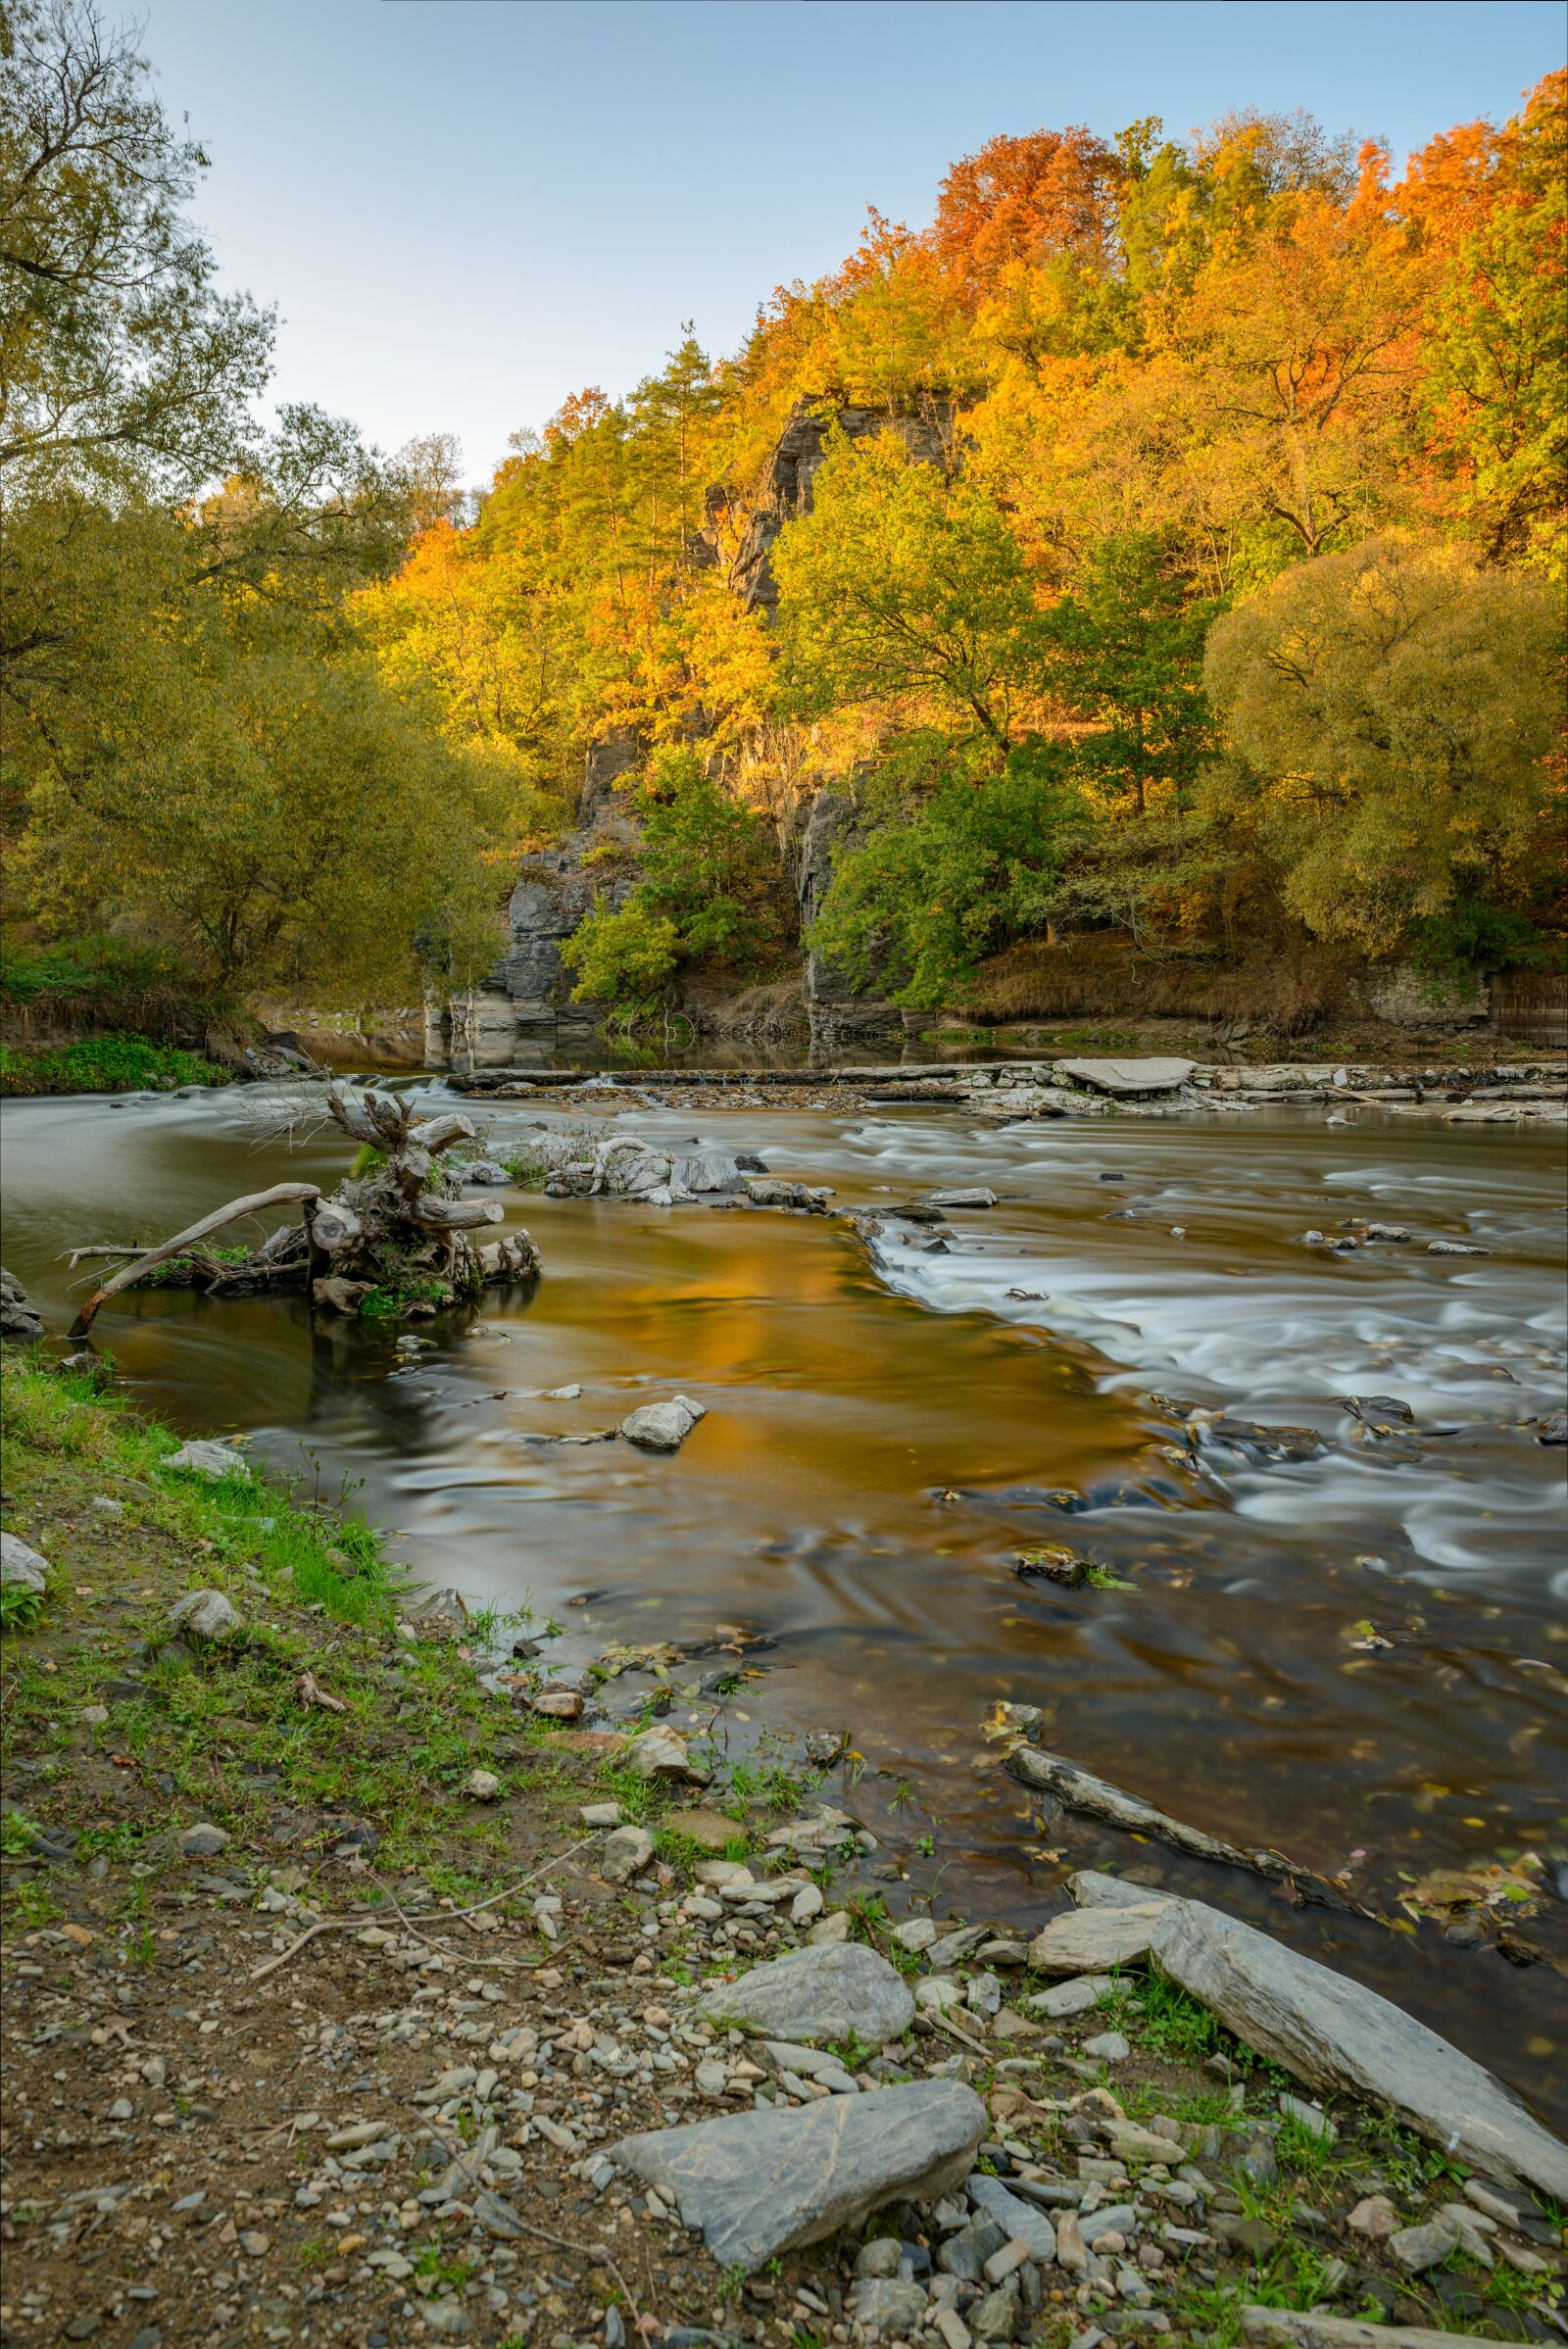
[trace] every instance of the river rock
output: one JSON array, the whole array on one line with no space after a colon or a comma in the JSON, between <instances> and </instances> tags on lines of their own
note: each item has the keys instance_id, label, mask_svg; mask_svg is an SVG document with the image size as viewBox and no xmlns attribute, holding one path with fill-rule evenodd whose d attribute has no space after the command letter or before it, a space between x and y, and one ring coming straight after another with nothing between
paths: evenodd
<instances>
[{"instance_id":1,"label":"river rock","mask_svg":"<svg viewBox=\"0 0 1568 2349\"><path fill-rule=\"evenodd\" d=\"M888 2278L866 2278L856 2285L852 2312L858 2325L873 2327L893 2339L907 2339L930 2309L925 2289L916 2282L895 2276Z\"/></svg>"},{"instance_id":2,"label":"river rock","mask_svg":"<svg viewBox=\"0 0 1568 2349\"><path fill-rule=\"evenodd\" d=\"M181 1856L188 1858L215 1857L228 1846L230 1838L226 1832L208 1822L198 1822L178 1833L177 1846Z\"/></svg>"},{"instance_id":3,"label":"river rock","mask_svg":"<svg viewBox=\"0 0 1568 2349\"><path fill-rule=\"evenodd\" d=\"M1001 2179L978 2171L967 2180L970 2203L1001 2227L1008 2240L1024 2243L1031 2258L1041 2264L1052 2264L1055 2257L1055 2234L1051 2221L1041 2210L1034 2209L1009 2191Z\"/></svg>"},{"instance_id":4,"label":"river rock","mask_svg":"<svg viewBox=\"0 0 1568 2349\"><path fill-rule=\"evenodd\" d=\"M998 1195L985 1186L971 1186L934 1192L927 1195L926 1205L935 1208L956 1208L988 1209L998 1204Z\"/></svg>"},{"instance_id":5,"label":"river rock","mask_svg":"<svg viewBox=\"0 0 1568 2349\"><path fill-rule=\"evenodd\" d=\"M1459 2228L1452 2220L1441 2217L1428 2223L1396 2229L1388 2236L1386 2247L1391 2258L1409 2274L1420 2274L1444 2261L1453 2249L1459 2238Z\"/></svg>"},{"instance_id":6,"label":"river rock","mask_svg":"<svg viewBox=\"0 0 1568 2349\"><path fill-rule=\"evenodd\" d=\"M1054 2020L1092 2010L1115 1986L1114 1978L1108 1975L1077 1977L1060 1982L1025 2001L1027 2012Z\"/></svg>"},{"instance_id":7,"label":"river rock","mask_svg":"<svg viewBox=\"0 0 1568 2349\"><path fill-rule=\"evenodd\" d=\"M844 2040L853 2032L861 2045L874 2050L906 2031L915 2012L914 1999L899 1974L883 1957L860 1942L799 1949L753 1970L734 1983L715 1986L694 2008L698 2017L738 2027L758 2036L808 2043Z\"/></svg>"},{"instance_id":8,"label":"river rock","mask_svg":"<svg viewBox=\"0 0 1568 2349\"><path fill-rule=\"evenodd\" d=\"M506 1168L494 1160L480 1158L462 1165L454 1169L464 1183L488 1187L506 1186L511 1179Z\"/></svg>"},{"instance_id":9,"label":"river rock","mask_svg":"<svg viewBox=\"0 0 1568 2349\"><path fill-rule=\"evenodd\" d=\"M1169 1904L1159 1900L1079 1910L1054 1918L1030 1943L1029 1962L1037 1972L1074 1976L1143 1963L1149 1952L1152 1938Z\"/></svg>"},{"instance_id":10,"label":"river rock","mask_svg":"<svg viewBox=\"0 0 1568 2349\"><path fill-rule=\"evenodd\" d=\"M694 1760L682 1738L669 1729L654 1727L633 1738L626 1749L624 1759L639 1776L650 1779L706 1785L712 1774L706 1766Z\"/></svg>"},{"instance_id":11,"label":"river rock","mask_svg":"<svg viewBox=\"0 0 1568 2349\"><path fill-rule=\"evenodd\" d=\"M181 1636L214 1644L231 1643L243 1637L243 1623L226 1595L215 1590L197 1590L188 1593L174 1604L166 1620Z\"/></svg>"},{"instance_id":12,"label":"river rock","mask_svg":"<svg viewBox=\"0 0 1568 2349\"><path fill-rule=\"evenodd\" d=\"M31 1303L22 1283L0 1265L0 1334L29 1342L43 1337L44 1327L42 1317Z\"/></svg>"},{"instance_id":13,"label":"river rock","mask_svg":"<svg viewBox=\"0 0 1568 2349\"><path fill-rule=\"evenodd\" d=\"M607 1837L600 1860L600 1873L612 1884L624 1884L644 1870L653 1859L655 1847L652 1834L637 1825L620 1828Z\"/></svg>"},{"instance_id":14,"label":"river rock","mask_svg":"<svg viewBox=\"0 0 1568 2349\"><path fill-rule=\"evenodd\" d=\"M928 1949L938 1938L937 1925L929 1917L917 1916L902 1923L893 1929L891 1937L905 1950L915 1953Z\"/></svg>"},{"instance_id":15,"label":"river rock","mask_svg":"<svg viewBox=\"0 0 1568 2349\"><path fill-rule=\"evenodd\" d=\"M745 1189L754 1202L762 1206L810 1208L824 1204L834 1194L828 1187L811 1187L783 1178L768 1176L760 1178L748 1178Z\"/></svg>"},{"instance_id":16,"label":"river rock","mask_svg":"<svg viewBox=\"0 0 1568 2349\"><path fill-rule=\"evenodd\" d=\"M718 1150L709 1150L679 1158L673 1162L671 1184L694 1194L718 1194L735 1192L741 1190L741 1170L735 1159Z\"/></svg>"},{"instance_id":17,"label":"river rock","mask_svg":"<svg viewBox=\"0 0 1568 2349\"><path fill-rule=\"evenodd\" d=\"M645 2132L622 2140L611 2150L614 2160L676 2206L686 2227L701 2232L719 2267L755 2270L775 2255L855 2226L890 2199L935 2199L963 2181L988 2124L985 2107L972 2090L955 2080L927 2080L852 2097L829 2096L803 2108L758 2109L667 2130Z\"/></svg>"},{"instance_id":18,"label":"river rock","mask_svg":"<svg viewBox=\"0 0 1568 2349\"><path fill-rule=\"evenodd\" d=\"M677 1451L695 1425L706 1415L706 1406L684 1395L677 1395L670 1399L639 1407L622 1420L618 1431L621 1437L645 1448L665 1451Z\"/></svg>"},{"instance_id":19,"label":"river rock","mask_svg":"<svg viewBox=\"0 0 1568 2349\"><path fill-rule=\"evenodd\" d=\"M1245 2044L1288 2069L1310 2088L1367 2095L1465 2165L1507 2182L1534 2186L1559 2200L1568 2200L1568 2146L1534 2120L1522 2103L1479 2065L1382 1996L1202 1903L1174 1899L1160 1905L1151 1947L1164 1973L1214 2013Z\"/></svg>"},{"instance_id":20,"label":"river rock","mask_svg":"<svg viewBox=\"0 0 1568 2349\"><path fill-rule=\"evenodd\" d=\"M1150 1887L1133 1883L1102 1871L1082 1870L1068 1878L1068 1889L1076 1907L1080 1909L1134 1906L1165 1897Z\"/></svg>"},{"instance_id":21,"label":"river rock","mask_svg":"<svg viewBox=\"0 0 1568 2349\"><path fill-rule=\"evenodd\" d=\"M163 1468L195 1474L216 1482L234 1475L250 1480L253 1473L243 1453L235 1446L214 1440L194 1440L185 1444L159 1463Z\"/></svg>"},{"instance_id":22,"label":"river rock","mask_svg":"<svg viewBox=\"0 0 1568 2349\"><path fill-rule=\"evenodd\" d=\"M0 1534L0 1584L21 1587L40 1596L45 1593L48 1565L44 1557L16 1536L8 1532Z\"/></svg>"}]
</instances>

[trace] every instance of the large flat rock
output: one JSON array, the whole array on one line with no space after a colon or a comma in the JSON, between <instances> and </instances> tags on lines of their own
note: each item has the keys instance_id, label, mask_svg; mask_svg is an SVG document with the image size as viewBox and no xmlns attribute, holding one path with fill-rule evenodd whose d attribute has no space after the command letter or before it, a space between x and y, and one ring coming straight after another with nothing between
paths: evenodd
<instances>
[{"instance_id":1,"label":"large flat rock","mask_svg":"<svg viewBox=\"0 0 1568 2349\"><path fill-rule=\"evenodd\" d=\"M1136 1058L1092 1058L1068 1060L1055 1063L1055 1074L1114 1098L1130 1098L1172 1093L1188 1082L1197 1063L1189 1059L1172 1057L1144 1057Z\"/></svg>"},{"instance_id":2,"label":"large flat rock","mask_svg":"<svg viewBox=\"0 0 1568 2349\"><path fill-rule=\"evenodd\" d=\"M1176 1898L1159 1905L1150 1947L1163 1972L1212 2012L1250 2048L1279 2063L1311 2087L1364 2094L1484 2177L1525 2185L1568 2201L1568 2146L1549 2132L1487 2071L1386 1998L1205 1904ZM1083 1910L1083 1920L1128 1918L1133 1909Z\"/></svg>"},{"instance_id":3,"label":"large flat rock","mask_svg":"<svg viewBox=\"0 0 1568 2349\"><path fill-rule=\"evenodd\" d=\"M853 2033L862 2047L873 2050L905 2032L914 2015L914 2000L906 1984L888 1961L862 1943L846 1942L801 1949L759 1967L732 1983L715 1985L695 2007L697 2016L764 2037L808 2044L845 2040Z\"/></svg>"},{"instance_id":4,"label":"large flat rock","mask_svg":"<svg viewBox=\"0 0 1568 2349\"><path fill-rule=\"evenodd\" d=\"M1253 2306L1243 2311L1243 2322L1248 2338L1262 2344L1294 2345L1294 2349L1457 2349L1464 2342L1481 2340L1489 2336L1358 2321L1312 2313Z\"/></svg>"},{"instance_id":5,"label":"large flat rock","mask_svg":"<svg viewBox=\"0 0 1568 2349\"><path fill-rule=\"evenodd\" d=\"M964 2180L988 2125L985 2107L974 2091L956 2080L932 2080L881 2089L855 2097L832 2096L806 2107L761 2109L666 2130L639 2133L612 2146L612 2158L675 2204L686 2227L701 2233L719 2266L754 2271L775 2255L858 2224L881 2204L894 2199L927 2200L949 2192Z\"/></svg>"}]
</instances>

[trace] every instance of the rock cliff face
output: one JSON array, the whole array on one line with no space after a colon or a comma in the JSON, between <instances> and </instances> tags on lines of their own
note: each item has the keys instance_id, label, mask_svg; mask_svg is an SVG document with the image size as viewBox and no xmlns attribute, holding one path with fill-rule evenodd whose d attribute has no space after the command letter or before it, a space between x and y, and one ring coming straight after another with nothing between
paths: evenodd
<instances>
[{"instance_id":1,"label":"rock cliff face","mask_svg":"<svg viewBox=\"0 0 1568 2349\"><path fill-rule=\"evenodd\" d=\"M427 1038L493 1065L508 1060L524 1039L546 1047L560 1036L582 1037L601 1024L596 1007L571 1002L573 975L563 961L563 949L601 894L616 906L623 905L635 881L638 823L615 793L616 781L634 768L642 752L635 737L617 732L589 747L578 809L578 827L556 847L524 858L507 907L504 953L483 985L431 1014Z\"/></svg>"},{"instance_id":2,"label":"rock cliff face","mask_svg":"<svg viewBox=\"0 0 1568 2349\"><path fill-rule=\"evenodd\" d=\"M895 1034L906 1024L903 1009L886 999L904 980L888 954L873 949L869 973L862 979L848 972L810 947L809 932L830 885L834 857L846 847L857 845L862 836L858 809L849 796L822 791L811 804L802 840L798 887L802 933L807 942L804 974L804 995L813 1044L835 1046L856 1036L867 1039Z\"/></svg>"},{"instance_id":3,"label":"rock cliff face","mask_svg":"<svg viewBox=\"0 0 1568 2349\"><path fill-rule=\"evenodd\" d=\"M731 570L731 582L745 609L772 611L779 597L770 563L771 550L785 521L811 509L811 479L824 458L828 438L835 424L853 441L895 429L917 461L945 465L951 453L955 412L952 403L933 399L927 412L890 415L883 411L842 406L823 416L810 411L827 403L799 403L775 445L758 487L752 514Z\"/></svg>"}]
</instances>

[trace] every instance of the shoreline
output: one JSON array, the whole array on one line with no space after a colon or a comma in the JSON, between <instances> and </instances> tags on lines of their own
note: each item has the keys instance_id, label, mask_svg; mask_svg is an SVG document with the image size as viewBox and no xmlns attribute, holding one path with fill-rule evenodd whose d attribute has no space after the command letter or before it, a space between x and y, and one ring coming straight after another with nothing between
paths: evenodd
<instances>
[{"instance_id":1,"label":"shoreline","mask_svg":"<svg viewBox=\"0 0 1568 2349\"><path fill-rule=\"evenodd\" d=\"M1321 2313L1550 2339L1564 2262L1550 2219L1496 2221L1446 2159L1345 2097L1320 2108L1128 1948L1104 1970L1038 1971L1034 1944L965 1920L892 1919L868 1868L867 1834L800 1761L700 1786L706 1749L672 1726L689 1659L662 1655L630 1723L595 1731L491 1688L477 1677L511 1636L524 1688L546 1692L549 1640L532 1628L470 1623L443 1596L421 1621L366 1531L229 1473L214 1484L171 1466L176 1441L65 1375L7 1360L9 1528L50 1559L49 1592L34 1628L7 1636L8 1793L26 1802L6 1839L13 2060L8 2304L44 2290L30 2337L89 2338L107 2312L91 2254L112 2245L122 2329L147 2317L166 2339L443 2337L615 2343L651 2314L655 2337L862 2339L1075 2341L1151 2330L1223 2344L1291 2321L1311 2349L1331 2349ZM769 2128L804 2125L824 2103L822 2073L874 2119L873 2092L981 2093L987 2108L980 2167L934 2200L895 2195L842 2243L714 2262L610 2151L628 2130L661 2133L770 2102ZM791 1948L876 1951L878 1999L906 1984L912 2017L880 2043L866 2019L832 2061L699 2020L701 1988ZM238 1639L170 1637L169 1614L192 1587L218 1590L243 1619ZM1052 2255L984 2233L995 2191L1054 2221ZM26 2083L65 2064L65 2123L34 2120ZM1392 2251L1377 2203L1444 2239ZM1103 1912L1092 1905L1039 1923L1068 1936ZM60 2036L61 2000L102 2020Z\"/></svg>"}]
</instances>

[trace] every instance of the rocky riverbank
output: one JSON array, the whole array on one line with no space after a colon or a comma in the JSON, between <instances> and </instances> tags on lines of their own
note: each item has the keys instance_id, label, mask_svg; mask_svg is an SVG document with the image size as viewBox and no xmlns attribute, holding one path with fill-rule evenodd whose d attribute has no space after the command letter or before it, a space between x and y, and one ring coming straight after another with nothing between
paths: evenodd
<instances>
[{"instance_id":1,"label":"rocky riverbank","mask_svg":"<svg viewBox=\"0 0 1568 2349\"><path fill-rule=\"evenodd\" d=\"M1568 1121L1568 1061L1555 1059L1446 1066L1209 1063L1165 1056L872 1067L848 1065L815 1071L608 1070L581 1077L513 1068L453 1074L452 1090L471 1099L536 1100L548 1107L632 1102L671 1109L745 1107L844 1114L887 1106L949 1105L1007 1121L1079 1115L1242 1114L1276 1106L1323 1108L1331 1118L1347 1119L1365 1107L1458 1122Z\"/></svg>"},{"instance_id":2,"label":"rocky riverbank","mask_svg":"<svg viewBox=\"0 0 1568 2349\"><path fill-rule=\"evenodd\" d=\"M1094 2344L1151 2333L1216 2343L1278 2335L1312 2349L1397 2342L1399 2326L1548 2340L1562 2333L1562 2209L1564 2150L1477 2069L1382 2002L1213 1910L1102 1875L1075 1879L1075 1903L1018 1934L911 1903L899 1863L860 1823L839 1739L728 1764L722 1724L745 1670L745 1633L718 1625L705 1652L611 1647L573 1685L550 1669L552 1626L468 1619L455 1595L405 1590L365 1529L262 1485L225 1447L188 1446L112 1407L83 1378L7 1362L5 2311L7 2338L126 2343L460 2339L620 2346L633 2334L688 2349L728 2341ZM1400 2078L1373 2099L1344 2067L1361 2026L1395 2051Z\"/></svg>"}]
</instances>

